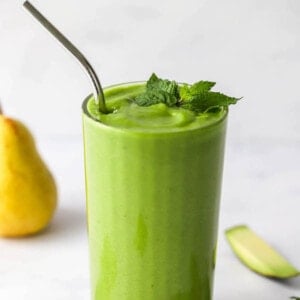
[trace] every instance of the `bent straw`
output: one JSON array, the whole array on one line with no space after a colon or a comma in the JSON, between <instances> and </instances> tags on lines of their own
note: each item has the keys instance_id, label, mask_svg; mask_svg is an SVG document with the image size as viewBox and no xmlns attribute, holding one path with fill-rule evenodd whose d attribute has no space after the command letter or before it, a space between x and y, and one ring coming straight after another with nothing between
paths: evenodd
<instances>
[{"instance_id":1,"label":"bent straw","mask_svg":"<svg viewBox=\"0 0 300 300\"><path fill-rule=\"evenodd\" d=\"M77 59L86 71L93 85L93 92L96 103L99 107L99 109L103 114L108 112L106 107L104 95L103 90L98 77L96 73L91 65L85 57L74 45L71 41L67 38L36 9L29 1L26 1L22 4L56 39Z\"/></svg>"}]
</instances>

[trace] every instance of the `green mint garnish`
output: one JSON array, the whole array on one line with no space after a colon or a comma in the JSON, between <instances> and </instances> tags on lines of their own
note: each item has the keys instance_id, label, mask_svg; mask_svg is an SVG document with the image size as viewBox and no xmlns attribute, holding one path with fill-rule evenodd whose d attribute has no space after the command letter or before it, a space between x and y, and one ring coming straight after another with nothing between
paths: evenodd
<instances>
[{"instance_id":1,"label":"green mint garnish","mask_svg":"<svg viewBox=\"0 0 300 300\"><path fill-rule=\"evenodd\" d=\"M179 91L178 84L174 81L164 80L159 78L153 73L150 78L147 82L146 87L146 92L140 95L135 98L135 103L141 106L149 106L154 104L163 103L169 106L175 106L178 100L179 96Z\"/></svg>"},{"instance_id":2,"label":"green mint garnish","mask_svg":"<svg viewBox=\"0 0 300 300\"><path fill-rule=\"evenodd\" d=\"M292 296L294 297L290 297L290 299L299 300L300 300L300 298L298 297Z\"/></svg>"},{"instance_id":3,"label":"green mint garnish","mask_svg":"<svg viewBox=\"0 0 300 300\"><path fill-rule=\"evenodd\" d=\"M204 112L213 108L215 108L227 106L231 104L235 104L239 99L238 98L230 97L220 93L216 92L206 91L208 92L203 92L195 95L189 100L182 100L182 105L180 105L184 108L189 109L198 113Z\"/></svg>"},{"instance_id":4,"label":"green mint garnish","mask_svg":"<svg viewBox=\"0 0 300 300\"><path fill-rule=\"evenodd\" d=\"M199 113L205 112L209 110L216 109L236 103L241 98L230 97L220 93L211 91L211 89L215 86L216 82L200 81L191 85L185 84L179 84L174 81L167 80L159 78L153 73L147 83L145 92L137 96L134 100L135 103L140 106L149 106L160 103L163 103L170 107L181 107Z\"/></svg>"},{"instance_id":5,"label":"green mint garnish","mask_svg":"<svg viewBox=\"0 0 300 300\"><path fill-rule=\"evenodd\" d=\"M180 95L181 99L190 100L194 97L202 93L206 93L210 91L212 87L214 87L216 83L215 82L203 81L199 81L191 86L184 84L180 89Z\"/></svg>"}]
</instances>

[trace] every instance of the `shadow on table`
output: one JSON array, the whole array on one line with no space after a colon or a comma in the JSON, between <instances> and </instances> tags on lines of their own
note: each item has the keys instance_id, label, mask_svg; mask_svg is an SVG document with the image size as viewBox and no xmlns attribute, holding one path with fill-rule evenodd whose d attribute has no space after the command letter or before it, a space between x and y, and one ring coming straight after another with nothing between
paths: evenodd
<instances>
[{"instance_id":1,"label":"shadow on table","mask_svg":"<svg viewBox=\"0 0 300 300\"><path fill-rule=\"evenodd\" d=\"M270 279L274 282L278 283L278 284L286 286L292 288L298 288L299 290L300 286L300 277L298 277L300 276L288 279L283 280L275 279Z\"/></svg>"},{"instance_id":2,"label":"shadow on table","mask_svg":"<svg viewBox=\"0 0 300 300\"><path fill-rule=\"evenodd\" d=\"M80 209L80 207L59 207L54 218L49 227L39 234L41 235L60 236L73 235L86 230L86 217L85 208Z\"/></svg>"}]
</instances>

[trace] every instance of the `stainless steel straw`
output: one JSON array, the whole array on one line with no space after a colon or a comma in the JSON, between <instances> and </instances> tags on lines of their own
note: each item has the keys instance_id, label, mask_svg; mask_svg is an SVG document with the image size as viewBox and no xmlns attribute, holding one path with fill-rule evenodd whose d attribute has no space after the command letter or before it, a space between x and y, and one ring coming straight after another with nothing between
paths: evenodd
<instances>
[{"instance_id":1,"label":"stainless steel straw","mask_svg":"<svg viewBox=\"0 0 300 300\"><path fill-rule=\"evenodd\" d=\"M68 50L76 57L82 66L83 66L92 82L94 91L93 93L96 102L99 107L99 109L103 114L108 112L106 107L104 95L103 90L101 86L100 81L96 73L91 65L82 53L74 46L72 42L68 39L52 24L28 1L24 1L23 5L48 31Z\"/></svg>"}]
</instances>

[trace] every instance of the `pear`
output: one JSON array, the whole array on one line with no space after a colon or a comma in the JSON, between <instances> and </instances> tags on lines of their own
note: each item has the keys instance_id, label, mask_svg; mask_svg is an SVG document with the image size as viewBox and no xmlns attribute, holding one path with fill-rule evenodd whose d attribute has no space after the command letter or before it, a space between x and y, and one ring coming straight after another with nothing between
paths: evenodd
<instances>
[{"instance_id":1,"label":"pear","mask_svg":"<svg viewBox=\"0 0 300 300\"><path fill-rule=\"evenodd\" d=\"M46 227L52 218L57 204L57 191L54 179L38 152L32 135L25 125L17 120L4 116L0 111L0 236L7 237L16 237L30 235L38 232Z\"/></svg>"},{"instance_id":2,"label":"pear","mask_svg":"<svg viewBox=\"0 0 300 300\"><path fill-rule=\"evenodd\" d=\"M239 225L227 229L225 233L227 239L233 251L236 255L248 268L261 275L268 277L280 279L287 279L300 275L300 271L297 269L279 253L254 232L246 225Z\"/></svg>"}]
</instances>

